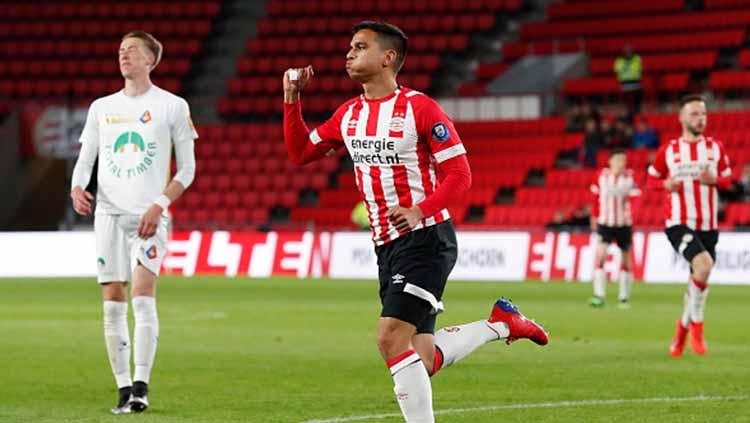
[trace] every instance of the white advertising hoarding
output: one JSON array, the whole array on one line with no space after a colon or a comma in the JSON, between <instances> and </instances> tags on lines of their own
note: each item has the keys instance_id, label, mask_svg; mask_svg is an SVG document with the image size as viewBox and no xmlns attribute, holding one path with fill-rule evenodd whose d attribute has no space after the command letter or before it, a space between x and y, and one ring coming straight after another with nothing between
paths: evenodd
<instances>
[{"instance_id":1,"label":"white advertising hoarding","mask_svg":"<svg viewBox=\"0 0 750 423\"><path fill-rule=\"evenodd\" d=\"M716 249L716 262L709 279L710 283L737 284L750 284L750 233L721 233ZM648 251L644 273L644 281L657 283L687 282L690 271L688 262L674 251L664 233L651 233L648 238Z\"/></svg>"},{"instance_id":2,"label":"white advertising hoarding","mask_svg":"<svg viewBox=\"0 0 750 423\"><path fill-rule=\"evenodd\" d=\"M281 276L304 277L328 277L336 279L377 279L378 272L373 244L368 232L257 232L198 231L174 233L163 266L165 274L245 276L258 277ZM495 281L552 280L587 281L591 279L596 238L587 233L546 232L458 232L459 255L451 276L453 280ZM93 277L96 273L95 239L92 232L0 232L0 277ZM635 278L651 283L683 283L687 281L689 269L687 262L675 253L662 232L636 232L633 241L633 268ZM716 264L709 282L720 284L750 284L750 233L727 233L720 234ZM615 247L610 247L604 267L611 279L616 279L620 266L620 253Z\"/></svg>"},{"instance_id":3,"label":"white advertising hoarding","mask_svg":"<svg viewBox=\"0 0 750 423\"><path fill-rule=\"evenodd\" d=\"M529 237L526 232L458 232L457 239L459 247L457 261L450 277L454 280L501 281L521 281L525 279ZM341 232L333 234L332 255L331 253L329 276L333 278L358 279L376 279L378 274L377 259L369 232Z\"/></svg>"},{"instance_id":4,"label":"white advertising hoarding","mask_svg":"<svg viewBox=\"0 0 750 423\"><path fill-rule=\"evenodd\" d=\"M96 246L93 232L0 232L0 277L48 277L96 276Z\"/></svg>"}]
</instances>

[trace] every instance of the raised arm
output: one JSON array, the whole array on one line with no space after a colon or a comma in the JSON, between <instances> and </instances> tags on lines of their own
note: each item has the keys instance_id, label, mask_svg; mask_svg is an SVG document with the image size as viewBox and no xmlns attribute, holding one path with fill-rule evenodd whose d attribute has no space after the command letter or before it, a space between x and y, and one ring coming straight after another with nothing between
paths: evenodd
<instances>
[{"instance_id":1,"label":"raised arm","mask_svg":"<svg viewBox=\"0 0 750 423\"><path fill-rule=\"evenodd\" d=\"M343 143L340 132L340 116L338 112L328 121L319 128L311 132L303 119L300 100L300 91L311 79L314 74L312 66L299 69L291 69L285 72L283 77L284 99L284 139L290 161L298 165L303 165L325 157L330 154Z\"/></svg>"}]
</instances>

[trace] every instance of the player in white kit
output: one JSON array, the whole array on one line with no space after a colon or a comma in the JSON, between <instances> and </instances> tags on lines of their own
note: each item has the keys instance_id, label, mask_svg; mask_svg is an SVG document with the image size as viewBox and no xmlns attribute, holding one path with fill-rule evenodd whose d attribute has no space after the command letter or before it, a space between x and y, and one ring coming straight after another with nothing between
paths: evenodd
<instances>
[{"instance_id":1,"label":"player in white kit","mask_svg":"<svg viewBox=\"0 0 750 423\"><path fill-rule=\"evenodd\" d=\"M116 414L144 411L148 407L147 392L159 334L159 327L155 299L156 280L167 248L168 206L179 197L192 182L195 174L194 141L198 136L190 119L189 106L185 100L152 84L149 75L161 59L162 45L150 34L136 30L123 36L119 50L119 64L125 87L119 92L97 99L91 104L81 138L81 151L73 173L71 194L74 210L81 215L91 215L94 196L85 190L90 180L95 160L99 159L95 219L98 281L102 288L105 344L119 393L119 402L112 412ZM135 320L133 349L135 372L131 379L130 356L131 346L128 322L128 307L126 287L129 281ZM173 146L178 170L170 182L169 177L171 154Z\"/></svg>"}]
</instances>

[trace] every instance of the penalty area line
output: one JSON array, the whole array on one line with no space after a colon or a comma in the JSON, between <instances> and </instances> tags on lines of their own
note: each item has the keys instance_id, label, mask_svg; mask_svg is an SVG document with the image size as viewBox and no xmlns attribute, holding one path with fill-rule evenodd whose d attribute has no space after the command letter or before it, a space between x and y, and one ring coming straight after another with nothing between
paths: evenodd
<instances>
[{"instance_id":1,"label":"penalty area line","mask_svg":"<svg viewBox=\"0 0 750 423\"><path fill-rule=\"evenodd\" d=\"M510 404L494 405L469 408L458 408L438 410L433 411L435 415L459 414L477 412L499 410L557 408L591 406L629 404L657 403L697 402L704 401L725 401L746 400L750 397L746 396L704 396L682 397L661 397L626 399L594 400L566 401L554 402ZM357 416L341 417L326 419L308 420L300 423L342 423L359 421L374 420L396 417L400 417L401 413L387 413L385 414L378 414Z\"/></svg>"}]
</instances>

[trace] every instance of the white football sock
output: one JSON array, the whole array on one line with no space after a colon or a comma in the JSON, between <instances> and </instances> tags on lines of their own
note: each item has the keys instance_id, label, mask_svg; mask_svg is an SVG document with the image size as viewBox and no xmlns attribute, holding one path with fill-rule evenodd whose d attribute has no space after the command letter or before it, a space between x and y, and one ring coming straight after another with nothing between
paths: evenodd
<instances>
[{"instance_id":1,"label":"white football sock","mask_svg":"<svg viewBox=\"0 0 750 423\"><path fill-rule=\"evenodd\" d=\"M690 295L687 291L684 295L683 313L681 317L681 324L683 328L688 328L690 321Z\"/></svg>"},{"instance_id":2,"label":"white football sock","mask_svg":"<svg viewBox=\"0 0 750 423\"><path fill-rule=\"evenodd\" d=\"M629 300L632 284L632 273L628 271L623 270L620 272L619 285L619 294L618 299L621 301L625 301Z\"/></svg>"},{"instance_id":3,"label":"white football sock","mask_svg":"<svg viewBox=\"0 0 750 423\"><path fill-rule=\"evenodd\" d=\"M394 391L406 423L434 423L434 418L432 404L432 393L430 379L426 370L418 354L412 349L387 362L394 381Z\"/></svg>"},{"instance_id":4,"label":"white football sock","mask_svg":"<svg viewBox=\"0 0 750 423\"><path fill-rule=\"evenodd\" d=\"M435 335L435 345L439 348L443 355L443 361L442 368L447 367L461 360L486 343L500 339L508 338L509 332L507 325L502 322L498 322L492 323L486 320L481 320L459 326L446 327L439 330Z\"/></svg>"},{"instance_id":5,"label":"white football sock","mask_svg":"<svg viewBox=\"0 0 750 423\"><path fill-rule=\"evenodd\" d=\"M134 380L148 383L156 351L159 333L159 323L157 314L155 298L146 296L137 296L132 299L135 319L134 338L134 357L135 369Z\"/></svg>"},{"instance_id":6,"label":"white football sock","mask_svg":"<svg viewBox=\"0 0 750 423\"><path fill-rule=\"evenodd\" d=\"M103 318L105 342L107 351L113 374L115 378L118 388L132 386L130 366L130 338L128 324L128 306L127 302L108 301L103 301Z\"/></svg>"},{"instance_id":7,"label":"white football sock","mask_svg":"<svg viewBox=\"0 0 750 423\"><path fill-rule=\"evenodd\" d=\"M698 283L691 278L688 288L689 297L690 299L689 303L690 319L692 322L699 323L703 322L704 318L704 313L708 292L708 288L707 284L702 284Z\"/></svg>"},{"instance_id":8,"label":"white football sock","mask_svg":"<svg viewBox=\"0 0 750 423\"><path fill-rule=\"evenodd\" d=\"M606 294L606 274L605 270L601 268L598 268L594 270L593 286L594 296L601 298L605 298Z\"/></svg>"}]
</instances>

